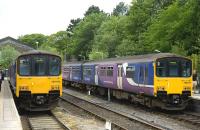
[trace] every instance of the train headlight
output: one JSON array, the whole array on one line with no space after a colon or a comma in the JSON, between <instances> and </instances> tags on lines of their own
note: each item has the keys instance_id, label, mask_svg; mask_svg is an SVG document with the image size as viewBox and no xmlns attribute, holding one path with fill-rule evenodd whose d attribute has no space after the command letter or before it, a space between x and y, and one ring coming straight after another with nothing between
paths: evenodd
<instances>
[{"instance_id":1,"label":"train headlight","mask_svg":"<svg viewBox=\"0 0 200 130\"><path fill-rule=\"evenodd\" d=\"M59 85L51 85L51 90L59 90Z\"/></svg>"},{"instance_id":2,"label":"train headlight","mask_svg":"<svg viewBox=\"0 0 200 130\"><path fill-rule=\"evenodd\" d=\"M165 91L165 87L161 86L156 87L159 88L156 90L161 91Z\"/></svg>"},{"instance_id":3,"label":"train headlight","mask_svg":"<svg viewBox=\"0 0 200 130\"><path fill-rule=\"evenodd\" d=\"M190 91L191 87L187 86L186 86L182 88L184 89L182 90L186 91Z\"/></svg>"},{"instance_id":4,"label":"train headlight","mask_svg":"<svg viewBox=\"0 0 200 130\"><path fill-rule=\"evenodd\" d=\"M27 91L29 89L28 86L19 86L20 91Z\"/></svg>"}]
</instances>

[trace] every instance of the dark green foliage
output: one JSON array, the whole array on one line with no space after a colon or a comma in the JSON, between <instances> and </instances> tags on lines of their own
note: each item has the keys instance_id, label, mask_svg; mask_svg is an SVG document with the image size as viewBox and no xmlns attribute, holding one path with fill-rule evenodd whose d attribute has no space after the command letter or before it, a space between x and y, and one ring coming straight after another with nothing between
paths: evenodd
<instances>
[{"instance_id":1,"label":"dark green foliage","mask_svg":"<svg viewBox=\"0 0 200 130\"><path fill-rule=\"evenodd\" d=\"M128 12L128 6L127 4L126 6L124 2L120 2L116 7L116 8L113 9L113 13L111 13L115 16L119 16L126 15Z\"/></svg>"},{"instance_id":2,"label":"dark green foliage","mask_svg":"<svg viewBox=\"0 0 200 130\"><path fill-rule=\"evenodd\" d=\"M147 31L144 34L144 39L145 43L151 44L149 50L153 51L154 49L158 49L163 52L168 52L170 51L175 52L171 49L175 46L182 49L183 50L185 50L187 55L196 54L199 52L199 45L200 45L198 40L199 38L199 12L200 10L199 5L199 1L197 0L189 0L187 1L177 0L164 11L159 14L157 19L149 26ZM174 53L178 53L180 52L176 52Z\"/></svg>"},{"instance_id":3,"label":"dark green foliage","mask_svg":"<svg viewBox=\"0 0 200 130\"><path fill-rule=\"evenodd\" d=\"M56 48L57 52L61 55L67 54L71 54L71 44L70 39L67 32L65 31L60 31L56 33L49 36L45 45L45 46L49 46L55 48Z\"/></svg>"},{"instance_id":4,"label":"dark green foliage","mask_svg":"<svg viewBox=\"0 0 200 130\"><path fill-rule=\"evenodd\" d=\"M84 20L79 23L79 27L78 25L74 30L74 33L72 39L73 49L73 53L75 56L82 55L86 57L87 60L88 56L92 49L92 46L94 42L94 37L97 31L101 24L107 17L104 13L98 13L100 14L94 13L92 13L84 18Z\"/></svg>"},{"instance_id":5,"label":"dark green foliage","mask_svg":"<svg viewBox=\"0 0 200 130\"><path fill-rule=\"evenodd\" d=\"M16 59L19 54L20 56L20 53L19 52L15 50L16 49L8 45L7 46L1 47L0 50L0 69L7 69L10 64Z\"/></svg>"},{"instance_id":6,"label":"dark green foliage","mask_svg":"<svg viewBox=\"0 0 200 130\"><path fill-rule=\"evenodd\" d=\"M71 22L67 28L66 31L67 31L69 36L72 36L73 34L73 29L80 23L81 19L79 18L75 19L73 19L69 22Z\"/></svg>"},{"instance_id":7,"label":"dark green foliage","mask_svg":"<svg viewBox=\"0 0 200 130\"><path fill-rule=\"evenodd\" d=\"M93 6L90 6L84 15L85 16L87 16L93 13L100 13L101 12L98 6L97 6L91 5Z\"/></svg>"},{"instance_id":8,"label":"dark green foliage","mask_svg":"<svg viewBox=\"0 0 200 130\"><path fill-rule=\"evenodd\" d=\"M47 36L46 36L42 34L26 34L28 35L20 36L18 40L27 45L32 47L36 49L37 48L37 44L38 44L38 48L39 47L47 41Z\"/></svg>"}]
</instances>

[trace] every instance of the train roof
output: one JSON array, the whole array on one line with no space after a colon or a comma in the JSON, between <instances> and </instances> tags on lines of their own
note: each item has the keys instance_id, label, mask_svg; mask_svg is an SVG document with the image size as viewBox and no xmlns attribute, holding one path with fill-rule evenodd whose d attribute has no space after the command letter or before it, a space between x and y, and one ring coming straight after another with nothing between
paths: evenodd
<instances>
[{"instance_id":1,"label":"train roof","mask_svg":"<svg viewBox=\"0 0 200 130\"><path fill-rule=\"evenodd\" d=\"M68 62L64 63L64 66L78 66L84 64L84 61L75 61L73 62Z\"/></svg>"},{"instance_id":2,"label":"train roof","mask_svg":"<svg viewBox=\"0 0 200 130\"><path fill-rule=\"evenodd\" d=\"M29 51L18 56L19 57L25 55L32 55L43 54L50 55L57 56L61 57L59 55L51 53L45 51L37 50L31 50L33 51Z\"/></svg>"},{"instance_id":3,"label":"train roof","mask_svg":"<svg viewBox=\"0 0 200 130\"><path fill-rule=\"evenodd\" d=\"M113 58L103 59L105 60L92 61L86 62L84 65L100 64L106 64L104 63L109 64L116 63L118 64L126 62L128 63L133 62L147 62L154 61L159 58L168 57L180 57L185 58L183 57L175 54L169 53L156 53L154 54L149 54L141 55L129 56L125 57Z\"/></svg>"},{"instance_id":4,"label":"train roof","mask_svg":"<svg viewBox=\"0 0 200 130\"><path fill-rule=\"evenodd\" d=\"M130 56L115 58L110 58L101 60L91 61L79 62L81 61L77 62L68 62L63 65L66 66L75 66L83 64L83 65L87 65L104 64L118 64L126 62L128 63L133 62L131 63L140 62L149 62L154 61L159 58L170 57L180 57L185 58L185 57L178 55L170 53L153 53L155 54L150 54L140 55Z\"/></svg>"}]
</instances>

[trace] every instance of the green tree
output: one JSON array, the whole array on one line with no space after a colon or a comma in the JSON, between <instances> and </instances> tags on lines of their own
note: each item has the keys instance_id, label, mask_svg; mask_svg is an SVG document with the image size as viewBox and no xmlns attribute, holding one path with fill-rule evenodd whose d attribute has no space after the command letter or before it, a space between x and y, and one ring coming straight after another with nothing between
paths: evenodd
<instances>
[{"instance_id":1,"label":"green tree","mask_svg":"<svg viewBox=\"0 0 200 130\"><path fill-rule=\"evenodd\" d=\"M70 20L70 24L68 26L66 30L68 33L68 35L69 37L73 35L73 31L76 26L80 23L81 19L79 18L75 19Z\"/></svg>"},{"instance_id":2,"label":"green tree","mask_svg":"<svg viewBox=\"0 0 200 130\"><path fill-rule=\"evenodd\" d=\"M107 17L104 13L98 13L100 14L94 13L92 13L84 18L84 20L80 22L78 26L75 27L74 32L74 33L71 40L72 40L72 45L73 43L72 49L73 47L73 53L75 56L82 55L88 59L88 56L92 49L93 44L94 40L94 37L97 31L101 24Z\"/></svg>"},{"instance_id":3,"label":"green tree","mask_svg":"<svg viewBox=\"0 0 200 130\"><path fill-rule=\"evenodd\" d=\"M37 47L39 47L47 41L47 36L46 36L42 34L26 34L28 35L20 36L18 39L18 40L25 44L34 48L37 49Z\"/></svg>"},{"instance_id":4,"label":"green tree","mask_svg":"<svg viewBox=\"0 0 200 130\"><path fill-rule=\"evenodd\" d=\"M41 47L44 48L50 48L48 47L52 48L52 51L55 51L56 48L56 50L60 55L64 55L65 53L70 54L71 54L71 50L72 51L70 47L71 45L70 39L67 32L65 31L60 31L56 33L49 36L46 43Z\"/></svg>"},{"instance_id":5,"label":"green tree","mask_svg":"<svg viewBox=\"0 0 200 130\"><path fill-rule=\"evenodd\" d=\"M144 42L149 44L151 45L149 49L154 50L154 49L158 49L163 52L167 52L172 51L174 46L182 49L186 51L187 55L195 54L199 53L200 47L199 36L200 38L200 32L198 31L200 27L200 1L196 0L190 0L186 1L180 0L178 0L175 2L162 12L154 22L148 29L144 34Z\"/></svg>"},{"instance_id":6,"label":"green tree","mask_svg":"<svg viewBox=\"0 0 200 130\"><path fill-rule=\"evenodd\" d=\"M125 45L120 45L117 49L121 51L120 52L122 55L123 53L127 55L132 54L130 55L136 54L140 54L149 53L153 51L149 49L151 45L147 42L148 43L144 42L144 37L143 33L145 33L150 25L154 23L154 19L158 17L158 14L164 10L171 4L173 3L172 0L167 0L169 1L163 0L136 0L132 2L132 5L129 10L128 17L126 23L127 23L125 31L126 35L123 39L121 43ZM122 52L122 50L119 49L121 49L126 45L126 47L129 43L130 47L131 48L124 48L123 50L127 51L126 52Z\"/></svg>"},{"instance_id":7,"label":"green tree","mask_svg":"<svg viewBox=\"0 0 200 130\"><path fill-rule=\"evenodd\" d=\"M116 49L118 45L120 45L125 34L124 35L124 31L126 23L126 16L122 17L110 16L112 17L110 17L102 23L96 34L94 38L94 41L93 50L100 50L98 51L106 52L108 55L108 57L115 57L118 52L116 52Z\"/></svg>"},{"instance_id":8,"label":"green tree","mask_svg":"<svg viewBox=\"0 0 200 130\"><path fill-rule=\"evenodd\" d=\"M91 5L85 13L84 16L87 16L93 13L100 13L101 12L98 6L96 6L92 5L92 7Z\"/></svg>"},{"instance_id":9,"label":"green tree","mask_svg":"<svg viewBox=\"0 0 200 130\"><path fill-rule=\"evenodd\" d=\"M116 7L115 9L114 7L112 14L115 16L119 16L126 15L128 12L128 6L127 4L126 6L124 2L120 2Z\"/></svg>"},{"instance_id":10,"label":"green tree","mask_svg":"<svg viewBox=\"0 0 200 130\"><path fill-rule=\"evenodd\" d=\"M98 51L94 50L90 52L89 56L89 60L101 60L108 57L108 53L106 52Z\"/></svg>"},{"instance_id":11,"label":"green tree","mask_svg":"<svg viewBox=\"0 0 200 130\"><path fill-rule=\"evenodd\" d=\"M3 47L0 49L0 63L2 68L5 69L9 67L9 66L20 53L17 51L12 47L8 45Z\"/></svg>"}]
</instances>

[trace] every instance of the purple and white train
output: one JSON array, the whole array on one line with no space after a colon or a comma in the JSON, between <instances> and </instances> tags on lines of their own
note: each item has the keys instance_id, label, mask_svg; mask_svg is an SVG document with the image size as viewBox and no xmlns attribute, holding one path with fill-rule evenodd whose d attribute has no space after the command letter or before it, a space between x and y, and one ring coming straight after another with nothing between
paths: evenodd
<instances>
[{"instance_id":1,"label":"purple and white train","mask_svg":"<svg viewBox=\"0 0 200 130\"><path fill-rule=\"evenodd\" d=\"M111 95L119 99L127 99L133 101L140 102L140 103L150 107L155 106L159 107L163 109L172 110L183 110L187 106L189 99L188 97L192 95L192 61L189 59L184 57L169 53L160 53L156 54L151 54L134 56L108 59L96 61L80 62L71 62L63 65L63 81L64 85L69 84L72 86L84 87L91 91L97 91L101 94L106 94L108 89Z\"/></svg>"}]
</instances>

